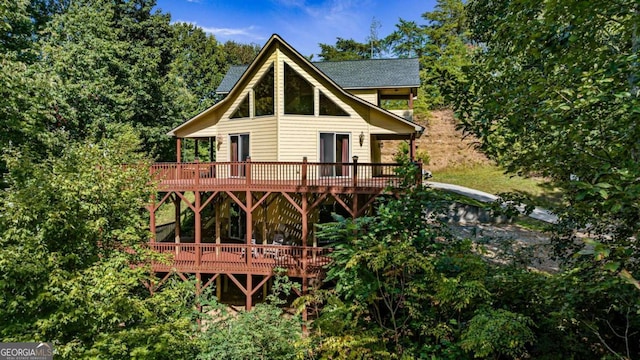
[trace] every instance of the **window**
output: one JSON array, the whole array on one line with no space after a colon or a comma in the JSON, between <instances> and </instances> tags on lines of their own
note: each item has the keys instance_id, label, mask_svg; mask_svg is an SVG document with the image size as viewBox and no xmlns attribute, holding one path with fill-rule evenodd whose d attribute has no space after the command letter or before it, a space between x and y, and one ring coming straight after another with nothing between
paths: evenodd
<instances>
[{"instance_id":1,"label":"window","mask_svg":"<svg viewBox=\"0 0 640 360\"><path fill-rule=\"evenodd\" d=\"M272 65L256 84L254 88L254 112L255 116L274 115L274 68Z\"/></svg>"},{"instance_id":2,"label":"window","mask_svg":"<svg viewBox=\"0 0 640 360\"><path fill-rule=\"evenodd\" d=\"M284 110L285 114L314 115L314 88L308 81L301 76L286 63L284 65Z\"/></svg>"},{"instance_id":3,"label":"window","mask_svg":"<svg viewBox=\"0 0 640 360\"><path fill-rule=\"evenodd\" d=\"M349 134L327 133L320 133L320 162L327 163L336 163L336 165L327 165L322 167L321 172L321 176L349 176L349 166L342 164L348 164L350 157L350 147Z\"/></svg>"},{"instance_id":4,"label":"window","mask_svg":"<svg viewBox=\"0 0 640 360\"><path fill-rule=\"evenodd\" d=\"M245 97L239 105L235 112L231 115L231 118L240 118L249 117L249 98L247 94Z\"/></svg>"},{"instance_id":5,"label":"window","mask_svg":"<svg viewBox=\"0 0 640 360\"><path fill-rule=\"evenodd\" d=\"M320 91L319 98L319 115L340 116L348 116L350 115L328 97L321 92Z\"/></svg>"},{"instance_id":6,"label":"window","mask_svg":"<svg viewBox=\"0 0 640 360\"><path fill-rule=\"evenodd\" d=\"M250 156L249 151L250 149L249 134L242 134L238 135L230 135L230 162L244 162ZM245 169L244 164L231 164L231 169L230 176L245 176Z\"/></svg>"}]
</instances>

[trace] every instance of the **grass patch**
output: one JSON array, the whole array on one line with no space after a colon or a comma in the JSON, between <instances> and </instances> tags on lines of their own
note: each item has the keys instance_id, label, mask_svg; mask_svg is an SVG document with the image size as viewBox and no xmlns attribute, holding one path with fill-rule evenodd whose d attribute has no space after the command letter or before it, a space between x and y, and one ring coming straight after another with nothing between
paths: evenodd
<instances>
[{"instance_id":1,"label":"grass patch","mask_svg":"<svg viewBox=\"0 0 640 360\"><path fill-rule=\"evenodd\" d=\"M493 194L497 194L507 192L515 192L524 194L531 198L535 205L548 208L558 204L561 200L561 194L559 190L551 187L548 182L540 178L528 178L506 174L502 169L494 165L479 165L474 167L462 168L449 168L433 171L433 181L458 185L463 186Z\"/></svg>"}]
</instances>

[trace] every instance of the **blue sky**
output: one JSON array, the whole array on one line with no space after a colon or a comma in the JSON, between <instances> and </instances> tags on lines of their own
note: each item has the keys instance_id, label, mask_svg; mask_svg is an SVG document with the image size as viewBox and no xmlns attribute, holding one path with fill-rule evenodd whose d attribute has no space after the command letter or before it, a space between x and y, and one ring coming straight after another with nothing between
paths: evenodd
<instances>
[{"instance_id":1,"label":"blue sky","mask_svg":"<svg viewBox=\"0 0 640 360\"><path fill-rule=\"evenodd\" d=\"M318 43L334 44L337 37L350 38L364 43L370 32L370 26L374 17L382 25L377 32L381 38L394 30L399 18L416 21L419 25L425 23L421 16L424 12L431 11L436 4L436 0L214 0L157 0L157 7L163 11L171 13L173 22L189 22L199 26L222 42L232 40L242 43L254 43L263 45L272 33L276 33L305 56L319 53Z\"/></svg>"}]
</instances>

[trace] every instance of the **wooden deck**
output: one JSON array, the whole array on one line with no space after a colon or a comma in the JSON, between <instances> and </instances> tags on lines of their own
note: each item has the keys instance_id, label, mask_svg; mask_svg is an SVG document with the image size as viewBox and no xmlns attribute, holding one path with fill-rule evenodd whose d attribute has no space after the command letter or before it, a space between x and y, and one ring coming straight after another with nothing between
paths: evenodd
<instances>
[{"instance_id":1,"label":"wooden deck","mask_svg":"<svg viewBox=\"0 0 640 360\"><path fill-rule=\"evenodd\" d=\"M398 187L401 179L395 174L400 164L362 163L321 163L295 162L246 162L170 163L157 163L151 166L152 177L158 184L159 191L277 191L311 193L329 192L375 194L388 187Z\"/></svg>"},{"instance_id":2,"label":"wooden deck","mask_svg":"<svg viewBox=\"0 0 640 360\"><path fill-rule=\"evenodd\" d=\"M169 272L173 270L185 273L222 273L245 274L258 274L269 275L273 273L273 269L278 268L286 269L289 276L299 277L304 275L311 277L317 276L322 268L330 262L328 255L331 250L326 248L318 248L295 246L273 245L262 245L194 243L149 243L150 247L159 253L167 255L167 263L157 262L152 264L154 272Z\"/></svg>"}]
</instances>

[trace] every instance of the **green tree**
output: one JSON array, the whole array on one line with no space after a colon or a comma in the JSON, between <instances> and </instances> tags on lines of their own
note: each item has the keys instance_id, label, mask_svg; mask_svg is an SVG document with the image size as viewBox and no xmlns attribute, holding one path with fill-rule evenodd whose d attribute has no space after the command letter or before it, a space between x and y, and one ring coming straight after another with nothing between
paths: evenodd
<instances>
[{"instance_id":1,"label":"green tree","mask_svg":"<svg viewBox=\"0 0 640 360\"><path fill-rule=\"evenodd\" d=\"M423 14L423 18L428 21L423 31L428 39L422 59L422 69L421 76L423 95L419 101L426 101L428 107L446 107L451 106L451 98L455 94L460 83L464 83L465 77L462 68L470 63L470 55L469 32L466 20L466 11L462 0L439 0L434 10Z\"/></svg>"},{"instance_id":2,"label":"green tree","mask_svg":"<svg viewBox=\"0 0 640 360\"><path fill-rule=\"evenodd\" d=\"M419 186L408 189L401 199L390 199L378 205L376 215L353 220L338 218L338 222L323 226L318 236L333 241L332 264L327 273L326 281L334 285L334 289L309 297L314 302L321 303L320 315L313 325L320 356L343 359L362 358L407 358L428 357L457 359L470 357L471 353L480 354L479 348L465 345L463 335L467 333L480 343L490 341L494 335L507 341L494 343L492 351L498 354L526 353L525 347L535 339L528 323L518 327L494 329L492 336L476 328L469 328L469 324L482 324L483 309L491 309L492 295L487 286L499 268L490 267L479 255L471 252L471 242L458 240L450 234L442 219L445 198L434 190ZM406 169L407 179L414 179L415 168L409 164ZM513 311L504 319L521 316ZM503 306L514 307L506 301ZM515 346L511 340L521 341Z\"/></svg>"},{"instance_id":3,"label":"green tree","mask_svg":"<svg viewBox=\"0 0 640 360\"><path fill-rule=\"evenodd\" d=\"M42 41L43 66L53 83L55 103L54 110L62 128L70 132L73 138L82 139L96 132L104 132L108 123L129 123L142 133L145 149L152 154L163 159L173 159L174 147L166 133L197 111L199 105L196 96L190 91L178 72L170 72L174 55L172 47L174 35L167 14L151 13L155 1L129 1L115 2L101 0L97 2L74 1L65 12L53 15L45 29Z\"/></svg>"},{"instance_id":4,"label":"green tree","mask_svg":"<svg viewBox=\"0 0 640 360\"><path fill-rule=\"evenodd\" d=\"M629 345L638 342L623 330L638 321L637 310L640 302L621 285L609 277L617 274L621 281L630 281L640 287L631 276L638 274L637 239L640 232L640 183L640 149L638 71L640 8L636 1L605 2L557 1L512 1L498 2L478 0L469 2L467 8L473 41L481 45L466 72L468 83L461 85L456 107L465 129L480 138L482 149L513 173L538 174L549 177L554 185L563 189L564 201L555 211L561 218L553 240L555 254L580 281L566 288L565 298L571 299L575 312L566 316L579 324L581 334L617 355L624 356L637 350L629 350ZM588 234L586 238L577 236L578 231ZM609 294L619 294L620 298L612 298Z\"/></svg>"},{"instance_id":5,"label":"green tree","mask_svg":"<svg viewBox=\"0 0 640 360\"><path fill-rule=\"evenodd\" d=\"M0 122L2 126L0 133L0 148L5 149L18 147L30 143L34 149L40 148L46 136L46 131L53 122L49 107L51 102L50 91L50 84L47 77L40 72L35 59L37 59L37 48L32 39L33 28L31 23L27 1L0 1L0 68ZM6 172L6 166L4 160L0 160L0 187L4 186L3 176Z\"/></svg>"},{"instance_id":6,"label":"green tree","mask_svg":"<svg viewBox=\"0 0 640 360\"><path fill-rule=\"evenodd\" d=\"M198 105L195 111L200 112L213 105L218 98L215 91L221 81L228 66L226 62L227 58L222 45L217 42L214 36L208 35L200 28L194 25L186 23L173 23L172 28L174 33L172 46L173 56L170 74L182 80L187 89L196 97Z\"/></svg>"},{"instance_id":7,"label":"green tree","mask_svg":"<svg viewBox=\"0 0 640 360\"><path fill-rule=\"evenodd\" d=\"M423 28L419 26L416 22L399 19L399 23L396 26L396 30L387 36L384 40L385 45L390 48L391 52L396 56L400 58L412 58L416 57L420 58L423 56L426 43L428 39Z\"/></svg>"},{"instance_id":8,"label":"green tree","mask_svg":"<svg viewBox=\"0 0 640 360\"><path fill-rule=\"evenodd\" d=\"M228 41L223 44L222 50L225 57L225 63L229 65L247 65L251 63L261 49L260 45L254 44L244 44L238 43L234 41Z\"/></svg>"},{"instance_id":9,"label":"green tree","mask_svg":"<svg viewBox=\"0 0 640 360\"><path fill-rule=\"evenodd\" d=\"M320 43L321 52L319 55L323 61L335 61L354 60L367 59L371 58L371 49L368 44L360 43L352 39L345 39L338 37L335 45L326 44Z\"/></svg>"},{"instance_id":10,"label":"green tree","mask_svg":"<svg viewBox=\"0 0 640 360\"><path fill-rule=\"evenodd\" d=\"M152 296L142 283L151 281L149 268L145 266L153 256L143 246L149 237L143 208L152 192L148 184L147 161L138 154L139 142L130 130L118 128L110 131L115 136L91 142L74 143L61 134L50 148L56 150L43 160L36 160L27 152L12 151L5 157L9 167L8 179L9 187L1 193L0 204L4 214L0 218L0 265L4 271L0 283L0 338L4 341L52 341L61 358L182 358L194 356L189 340L193 336L191 322L191 301L186 288L170 287Z\"/></svg>"},{"instance_id":11,"label":"green tree","mask_svg":"<svg viewBox=\"0 0 640 360\"><path fill-rule=\"evenodd\" d=\"M271 293L267 298L265 303L258 304L250 312L242 311L237 314L229 313L227 306L221 306L215 301L208 300L206 294L203 300L205 311L216 313L212 317L204 314L204 329L200 335L202 351L198 354L198 359L297 359L302 358L305 352L302 339L302 325L299 315L291 316L285 313L281 306L286 302L280 298L289 296L294 285L289 280L286 275L281 275L276 271Z\"/></svg>"}]
</instances>

